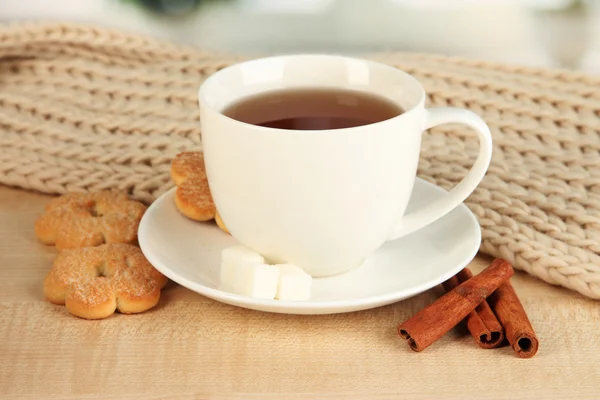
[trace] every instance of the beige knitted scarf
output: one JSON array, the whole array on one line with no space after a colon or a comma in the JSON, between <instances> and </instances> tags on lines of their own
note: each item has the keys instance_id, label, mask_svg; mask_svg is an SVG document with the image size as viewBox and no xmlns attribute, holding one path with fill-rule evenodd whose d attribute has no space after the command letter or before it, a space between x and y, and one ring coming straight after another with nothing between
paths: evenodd
<instances>
[{"instance_id":1,"label":"beige knitted scarf","mask_svg":"<svg viewBox=\"0 0 600 400\"><path fill-rule=\"evenodd\" d=\"M115 188L125 189L135 198L150 202L171 187L169 169L171 159L182 150L201 149L196 92L201 82L214 71L240 60L233 57L207 53L135 35L73 24L27 24L0 28L0 183L48 193ZM600 78L564 71L524 68L494 63L428 55L397 53L369 56L414 74L428 90L428 106L463 106L481 115L491 127L495 141L493 161L485 179L466 203L477 216L483 230L482 252L510 260L516 267L550 283L564 286L592 298L600 298ZM425 133L419 175L449 190L465 175L477 154L478 142L465 126L446 125Z\"/></svg>"}]
</instances>

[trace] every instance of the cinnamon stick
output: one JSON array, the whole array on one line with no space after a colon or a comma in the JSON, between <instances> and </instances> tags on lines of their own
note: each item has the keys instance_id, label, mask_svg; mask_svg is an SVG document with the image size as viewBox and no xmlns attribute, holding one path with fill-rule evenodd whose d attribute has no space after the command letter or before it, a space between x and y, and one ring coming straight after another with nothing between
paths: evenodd
<instances>
[{"instance_id":1,"label":"cinnamon stick","mask_svg":"<svg viewBox=\"0 0 600 400\"><path fill-rule=\"evenodd\" d=\"M488 299L489 304L503 326L505 331L506 338L516 354L522 358L532 358L538 351L539 343L534 330L520 301L514 289L509 281L505 281Z\"/></svg>"},{"instance_id":2,"label":"cinnamon stick","mask_svg":"<svg viewBox=\"0 0 600 400\"><path fill-rule=\"evenodd\" d=\"M492 265L476 276L462 283L454 289L445 294L433 303L420 311L408 320L398 326L398 332L401 337L407 340L411 349L415 351L422 351L449 331L462 320L493 292L511 277L514 273L512 266L506 262L494 262Z\"/></svg>"},{"instance_id":3,"label":"cinnamon stick","mask_svg":"<svg viewBox=\"0 0 600 400\"><path fill-rule=\"evenodd\" d=\"M489 349L499 347L504 342L504 330L501 324L485 299L472 311L468 315L464 321L471 335L475 340L479 347ZM473 277L471 272L467 267L457 274L443 283L444 289L449 292L460 284L468 280Z\"/></svg>"}]
</instances>

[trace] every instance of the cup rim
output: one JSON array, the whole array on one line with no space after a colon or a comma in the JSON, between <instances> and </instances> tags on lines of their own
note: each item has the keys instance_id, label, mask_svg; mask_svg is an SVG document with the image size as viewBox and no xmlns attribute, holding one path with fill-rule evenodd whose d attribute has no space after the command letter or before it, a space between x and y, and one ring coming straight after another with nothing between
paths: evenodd
<instances>
[{"instance_id":1,"label":"cup rim","mask_svg":"<svg viewBox=\"0 0 600 400\"><path fill-rule=\"evenodd\" d=\"M424 105L425 97L425 90L421 83L412 75L400 69L387 64L371 60L361 58L338 55L310 53L279 55L255 58L233 64L219 70L211 75L203 81L198 90L198 103L200 107L215 113L229 122L237 124L246 127L252 127L267 132L277 132L296 133L300 132L303 136L312 133L317 133L321 134L332 132L357 131L365 128L397 121L403 118L406 118L416 110ZM409 81L416 85L418 89L418 98L411 107L400 114L394 117L385 120L353 127L332 129L314 130L298 130L268 127L251 124L230 117L222 113L222 111L208 104L205 93L207 89L208 84L229 71L244 65L272 60L291 59L305 58L306 57L318 57L328 59L336 58L362 62L384 69L393 71L393 73L402 75ZM379 94L376 91L371 93Z\"/></svg>"}]
</instances>

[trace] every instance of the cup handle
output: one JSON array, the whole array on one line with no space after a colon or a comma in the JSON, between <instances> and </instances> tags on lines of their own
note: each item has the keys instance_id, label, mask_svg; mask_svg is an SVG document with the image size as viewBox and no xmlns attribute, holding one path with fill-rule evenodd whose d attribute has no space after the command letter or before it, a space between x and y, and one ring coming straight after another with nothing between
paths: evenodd
<instances>
[{"instance_id":1,"label":"cup handle","mask_svg":"<svg viewBox=\"0 0 600 400\"><path fill-rule=\"evenodd\" d=\"M486 123L477 114L464 109L448 107L426 109L426 117L425 130L441 124L450 123L459 123L467 125L476 131L478 135L480 148L476 161L467 175L445 196L402 217L394 229L389 240L393 240L416 231L442 217L462 203L476 188L483 178L490 164L492 153L492 139L490 130Z\"/></svg>"}]
</instances>

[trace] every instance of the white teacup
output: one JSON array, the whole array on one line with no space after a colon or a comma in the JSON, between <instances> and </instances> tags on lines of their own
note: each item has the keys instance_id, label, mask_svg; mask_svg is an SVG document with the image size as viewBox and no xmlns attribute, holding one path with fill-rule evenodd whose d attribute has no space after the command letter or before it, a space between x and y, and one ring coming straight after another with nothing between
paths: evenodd
<instances>
[{"instance_id":1,"label":"white teacup","mask_svg":"<svg viewBox=\"0 0 600 400\"><path fill-rule=\"evenodd\" d=\"M233 236L242 244L260 253L273 262L297 264L314 277L334 275L358 266L386 241L400 238L437 220L462 203L481 181L489 165L492 151L492 140L489 128L479 116L467 110L455 108L424 109L425 91L416 79L396 68L365 60L330 55L293 55L271 57L244 62L218 71L205 81L199 91L202 136L207 174L212 195L223 221ZM240 99L269 91L296 88L338 88L371 92L397 103L405 112L398 116L384 121L352 128L312 131L282 130L243 123L221 114L225 108ZM445 197L406 215L405 211L414 186L419 157L422 131L443 123L463 123L477 131L480 144L479 154L469 174Z\"/></svg>"}]
</instances>

